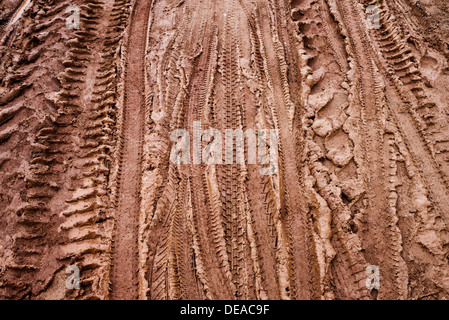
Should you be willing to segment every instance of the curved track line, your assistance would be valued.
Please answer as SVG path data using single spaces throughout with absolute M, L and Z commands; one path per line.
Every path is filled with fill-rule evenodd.
M 21 17 L 31 2 L 31 0 L 24 0 L 17 10 L 14 14 L 9 23 L 8 22 L 8 27 L 17 22 Z

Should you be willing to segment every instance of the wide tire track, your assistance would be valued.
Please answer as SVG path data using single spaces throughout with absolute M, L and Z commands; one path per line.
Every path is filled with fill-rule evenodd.
M 140 209 L 140 194 L 141 178 L 142 144 L 145 120 L 144 97 L 144 59 L 146 44 L 147 27 L 151 1 L 136 0 L 131 17 L 127 50 L 125 78 L 125 98 L 122 122 L 121 143 L 117 197 L 117 204 L 115 220 L 114 245 L 112 257 L 111 283 L 111 299 L 136 299 L 138 294 L 137 272 L 138 268 L 138 247 L 137 243 L 138 223 L 138 216 Z

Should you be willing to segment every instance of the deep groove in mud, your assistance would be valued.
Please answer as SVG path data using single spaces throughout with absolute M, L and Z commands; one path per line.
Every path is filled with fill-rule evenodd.
M 145 122 L 144 75 L 144 56 L 146 48 L 147 28 L 150 6 L 148 1 L 136 0 L 130 18 L 130 22 L 126 56 L 124 84 L 125 84 L 122 126 L 120 139 L 118 183 L 117 192 L 117 202 L 113 240 L 111 278 L 111 299 L 136 299 L 138 295 L 138 283 L 137 279 L 138 261 L 138 250 L 137 239 L 140 203 L 141 169 L 143 135 Z

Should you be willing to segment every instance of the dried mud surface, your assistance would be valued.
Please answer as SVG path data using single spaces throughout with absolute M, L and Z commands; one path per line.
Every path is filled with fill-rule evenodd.
M 435 0 L 226 0 L 30 0 L 0 0 L 0 299 L 449 299 L 449 42 L 448 2 Z M 260 175 L 261 164 L 175 164 L 168 159 L 174 143 L 169 136 L 174 129 L 187 129 L 191 137 L 199 133 L 193 122 L 201 122 L 201 129 L 277 129 L 279 134 L 279 170 L 273 175 Z M 79 30 L 66 28 L 67 6 L 76 4 L 81 10 Z M 365 7 L 375 4 L 380 8 L 380 29 L 368 28 Z M 66 267 L 74 265 L 80 269 L 80 289 L 66 288 Z M 368 266 L 380 268 L 380 288 L 367 289 Z

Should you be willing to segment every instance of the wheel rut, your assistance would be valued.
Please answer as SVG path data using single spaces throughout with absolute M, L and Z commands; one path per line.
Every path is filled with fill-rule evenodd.
M 151 2 L 147 1 L 137 0 L 132 11 L 126 60 L 126 68 L 124 81 L 125 85 L 125 95 L 122 122 L 122 130 L 120 140 L 120 153 L 117 195 L 117 204 L 115 218 L 114 241 L 112 253 L 111 284 L 111 299 L 136 299 L 138 295 L 138 282 L 137 278 L 138 266 L 138 246 L 137 242 L 138 224 L 138 216 L 140 209 L 140 197 L 141 175 L 142 145 L 145 120 L 144 101 L 144 61 L 148 20 Z

